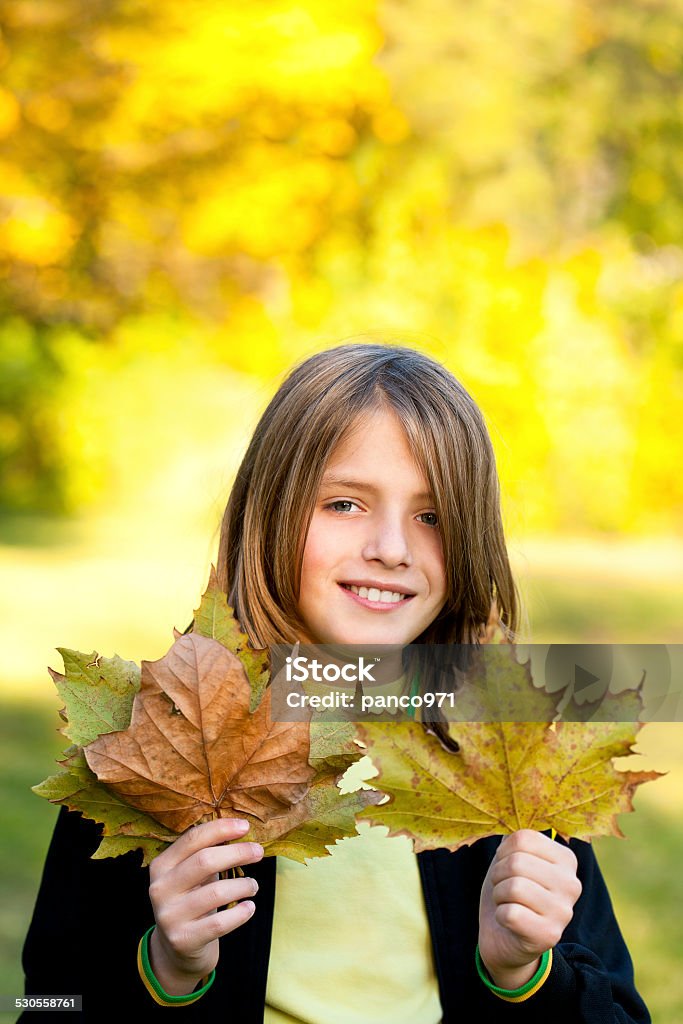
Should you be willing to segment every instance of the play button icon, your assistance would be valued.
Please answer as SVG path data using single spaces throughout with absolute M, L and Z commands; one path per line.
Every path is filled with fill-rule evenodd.
M 608 644 L 553 644 L 548 650 L 545 662 L 545 689 L 552 693 L 570 688 L 578 704 L 602 699 L 609 687 L 613 670 L 613 647 Z
M 599 681 L 600 677 L 595 675 L 584 668 L 581 665 L 575 664 L 574 669 L 574 694 L 577 694 L 594 683 Z

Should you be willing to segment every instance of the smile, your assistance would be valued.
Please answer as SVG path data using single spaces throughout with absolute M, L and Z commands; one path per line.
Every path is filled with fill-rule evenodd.
M 339 584 L 352 599 L 366 607 L 387 610 L 410 601 L 414 595 L 410 595 L 394 591 L 363 587 L 347 584 Z

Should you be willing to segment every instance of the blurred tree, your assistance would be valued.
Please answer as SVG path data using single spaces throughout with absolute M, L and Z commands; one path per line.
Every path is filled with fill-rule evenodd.
M 72 511 L 92 501 L 108 484 L 104 470 L 95 484 L 80 455 L 85 426 L 74 427 L 79 389 L 89 385 L 81 367 L 118 372 L 153 350 L 197 363 L 215 361 L 269 378 L 315 346 L 370 328 L 417 332 L 416 341 L 453 367 L 476 393 L 503 439 L 514 437 L 529 467 L 522 477 L 503 455 L 503 479 L 516 503 L 524 499 L 524 528 L 656 529 L 674 523 L 683 508 L 683 483 L 670 478 L 683 453 L 677 404 L 683 396 L 683 285 L 681 155 L 682 0 L 635 0 L 619 5 L 572 0 L 512 8 L 501 0 L 382 0 L 330 5 L 321 0 L 260 0 L 243 8 L 209 0 L 190 8 L 179 0 L 156 6 L 142 0 L 4 0 L 0 4 L 0 183 L 0 370 L 0 508 Z

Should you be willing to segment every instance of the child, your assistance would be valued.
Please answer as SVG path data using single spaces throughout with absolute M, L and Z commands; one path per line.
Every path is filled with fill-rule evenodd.
M 301 864 L 264 855 L 239 819 L 220 819 L 193 827 L 142 870 L 140 851 L 93 862 L 100 826 L 61 807 L 23 954 L 27 994 L 82 994 L 86 1020 L 137 1012 L 150 1021 L 181 1005 L 184 1020 L 252 1024 L 458 1024 L 465 1021 L 643 1024 L 651 1019 L 634 986 L 632 965 L 590 844 L 573 839 L 569 844 L 530 830 L 484 839 L 453 853 L 440 848 L 415 855 L 408 840 L 375 827 L 334 846 L 331 856 Z M 218 562 L 219 580 L 253 646 L 301 642 L 354 644 L 475 643 L 483 639 L 493 602 L 510 639 L 518 632 L 519 607 L 504 540 L 493 451 L 481 413 L 464 388 L 443 366 L 406 347 L 355 343 L 316 354 L 294 369 L 279 388 L 258 424 L 233 486 L 222 523 Z M 221 880 L 218 873 L 241 864 L 245 877 Z

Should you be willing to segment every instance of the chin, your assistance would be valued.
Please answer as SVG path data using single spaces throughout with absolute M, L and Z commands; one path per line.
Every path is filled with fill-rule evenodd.
M 411 637 L 403 634 L 394 632 L 390 633 L 380 634 L 376 631 L 369 630 L 365 632 L 356 629 L 348 638 L 337 642 L 360 645 L 375 645 L 405 646 L 413 642 Z

